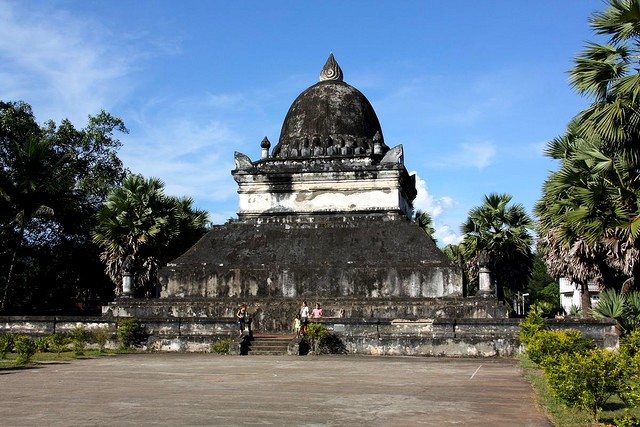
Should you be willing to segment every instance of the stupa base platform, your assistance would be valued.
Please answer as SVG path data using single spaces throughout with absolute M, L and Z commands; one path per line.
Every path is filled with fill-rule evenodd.
M 163 318 L 224 318 L 235 319 L 235 312 L 241 304 L 246 303 L 253 320 L 254 331 L 276 333 L 289 332 L 294 318 L 299 311 L 302 299 L 293 298 L 273 298 L 259 297 L 237 298 L 192 298 L 133 299 L 122 298 L 102 308 L 104 316 L 111 317 Z M 410 320 L 423 319 L 454 318 L 482 319 L 491 318 L 498 319 L 507 317 L 507 307 L 493 298 L 470 298 L 454 297 L 432 298 L 359 298 L 338 297 L 315 300 L 307 299 L 309 306 L 313 307 L 316 302 L 320 303 L 324 311 L 324 317 L 334 319 L 347 318 L 404 319 Z

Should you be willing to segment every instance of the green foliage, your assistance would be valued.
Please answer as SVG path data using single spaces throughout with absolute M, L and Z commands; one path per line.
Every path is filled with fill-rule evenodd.
M 37 351 L 42 353 L 51 351 L 50 345 L 50 341 L 48 336 L 43 336 L 45 337 L 39 337 L 35 339 L 35 343 L 36 345 Z
M 617 427 L 635 427 L 640 426 L 640 417 L 637 417 L 627 412 L 622 417 L 614 419 L 614 425 Z
M 129 349 L 133 347 L 142 345 L 148 339 L 148 334 L 145 327 L 141 324 L 139 320 L 132 318 L 126 318 L 118 321 L 116 335 L 122 349 Z
M 510 293 L 523 289 L 528 282 L 533 262 L 533 254 L 531 250 L 532 238 L 531 230 L 533 222 L 521 204 L 516 204 L 509 206 L 513 196 L 506 194 L 490 194 L 484 197 L 483 204 L 471 210 L 466 221 L 462 225 L 461 230 L 464 235 L 463 245 L 465 252 L 465 258 L 468 262 L 470 280 L 474 283 L 478 281 L 478 264 L 486 264 L 490 270 L 500 298 Z
M 636 329 L 627 334 L 621 338 L 620 343 L 620 353 L 621 353 L 633 358 L 637 355 L 640 355 L 640 329 Z
M 190 198 L 178 198 L 164 194 L 164 184 L 156 178 L 146 179 L 139 175 L 128 175 L 120 186 L 110 193 L 104 206 L 98 213 L 98 222 L 92 238 L 102 249 L 101 258 L 105 264 L 106 271 L 116 285 L 121 286 L 124 263 L 129 263 L 137 286 L 136 293 L 140 296 L 151 296 L 157 280 L 156 274 L 160 266 L 177 256 L 189 247 L 207 231 L 208 215 L 205 211 L 194 209 Z
M 545 322 L 542 316 L 542 311 L 535 306 L 532 306 L 530 310 L 526 317 L 520 324 L 520 329 L 519 336 L 521 344 L 527 345 L 534 336 L 539 332 L 547 329 Z
M 71 339 L 68 334 L 60 333 L 55 333 L 48 336 L 47 338 L 49 342 L 49 346 L 51 350 L 52 350 L 58 354 L 65 350 L 67 346 L 71 341 Z
M 618 292 L 613 289 L 608 289 L 600 293 L 600 298 L 598 304 L 591 311 L 592 316 L 597 319 L 608 318 L 612 318 L 618 321 L 624 332 L 632 331 L 640 325 L 640 292 L 634 291 L 627 293 Z
M 583 284 L 594 282 L 612 288 L 620 288 L 630 279 L 638 281 L 640 237 L 640 189 L 638 185 L 640 162 L 640 95 L 640 77 L 637 72 L 637 59 L 640 54 L 640 16 L 637 0 L 609 0 L 605 11 L 592 15 L 591 24 L 595 34 L 609 36 L 609 42 L 605 44 L 591 43 L 577 56 L 570 74 L 571 85 L 581 94 L 591 98 L 591 104 L 570 121 L 565 134 L 548 143 L 547 156 L 560 161 L 560 169 L 550 174 L 543 186 L 543 194 L 534 210 L 539 218 L 539 248 L 552 274 L 557 277 L 566 277 L 575 282 Z
M 19 365 L 23 365 L 29 363 L 34 354 L 36 353 L 37 349 L 35 342 L 28 336 L 24 335 L 20 335 L 15 338 L 14 343 L 14 349 L 17 354 L 16 363 Z
M 594 421 L 598 421 L 599 412 L 610 397 L 619 393 L 629 379 L 629 374 L 618 354 L 602 349 L 595 349 L 584 353 L 577 352 L 560 354 L 556 363 L 547 366 L 545 370 L 550 387 L 556 396 L 569 406 L 577 406 L 589 410 L 593 417 Z
M 310 323 L 307 328 L 304 338 L 309 341 L 309 346 L 315 354 L 341 354 L 346 353 L 346 348 L 338 336 L 330 332 L 325 326 L 318 323 Z
M 210 348 L 212 353 L 221 354 L 229 354 L 230 345 L 234 341 L 230 338 L 223 338 L 217 340 L 211 344 Z
M 14 336 L 10 334 L 3 334 L 1 335 L 0 336 L 0 359 L 4 359 L 5 358 L 7 353 L 9 353 L 13 350 L 14 342 Z
M 92 339 L 92 333 L 85 328 L 81 326 L 77 326 L 70 332 L 70 337 L 72 341 L 75 356 L 80 356 L 84 355 L 84 351 L 87 343 Z
M 428 212 L 419 210 L 415 212 L 414 220 L 423 231 L 429 236 L 433 239 L 433 236 L 435 232 L 435 229 L 433 225 L 433 220 L 431 216 Z
M 104 112 L 90 118 L 85 129 L 76 129 L 67 119 L 57 125 L 51 121 L 39 126 L 29 105 L 21 102 L 0 102 L 0 255 L 0 278 L 0 310 L 19 312 L 43 309 L 70 309 L 79 303 L 94 305 L 112 299 L 112 288 L 100 264 L 97 247 L 91 242 L 90 234 L 95 222 L 95 213 L 110 189 L 121 181 L 124 175 L 124 168 L 116 153 L 121 143 L 114 137 L 114 132 L 127 132 L 120 120 Z
M 103 352 L 108 341 L 113 335 L 109 327 L 101 327 L 95 329 L 91 331 L 93 340 L 99 347 L 100 352 Z
M 594 347 L 593 341 L 583 337 L 580 331 L 574 330 L 544 330 L 538 332 L 529 339 L 526 350 L 527 356 L 535 363 L 544 367 L 554 365 L 559 360 L 559 356 L 563 354 L 584 354 Z

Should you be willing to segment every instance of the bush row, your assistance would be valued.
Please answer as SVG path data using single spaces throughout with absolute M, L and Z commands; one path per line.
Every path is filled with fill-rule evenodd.
M 53 352 L 58 353 L 68 350 L 70 346 L 76 355 L 83 355 L 87 344 L 97 344 L 100 351 L 104 351 L 106 344 L 115 334 L 108 328 L 87 329 L 82 326 L 78 326 L 68 333 L 56 333 L 33 339 L 26 335 L 0 334 L 0 358 L 4 359 L 7 353 L 13 352 L 17 353 L 16 363 L 21 364 L 28 363 L 36 352 Z M 144 327 L 137 319 L 124 319 L 118 322 L 115 336 L 122 350 L 143 344 L 148 336 Z
M 628 407 L 640 403 L 640 330 L 634 330 L 621 339 L 620 349 L 616 351 L 595 348 L 593 341 L 586 338 L 577 330 L 548 330 L 539 311 L 531 310 L 526 319 L 521 323 L 520 341 L 526 346 L 526 353 L 530 360 L 542 368 L 550 388 L 556 397 L 568 406 L 580 407 L 589 410 L 596 422 L 604 405 L 612 396 L 617 395 Z M 621 420 L 621 425 L 629 422 Z

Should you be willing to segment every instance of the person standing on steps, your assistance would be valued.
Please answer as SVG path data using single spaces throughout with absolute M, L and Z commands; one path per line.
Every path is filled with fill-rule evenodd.
M 247 304 L 242 304 L 238 310 L 236 314 L 237 319 L 239 327 L 239 334 L 241 337 L 243 333 L 248 320 Z
M 302 306 L 300 311 L 301 325 L 301 334 L 305 334 L 306 332 L 307 326 L 309 322 L 309 317 L 310 311 L 306 301 L 303 301 Z
M 317 304 L 316 302 L 315 307 L 312 311 L 312 318 L 314 319 L 318 319 L 322 317 L 323 315 L 323 310 L 318 302 Z

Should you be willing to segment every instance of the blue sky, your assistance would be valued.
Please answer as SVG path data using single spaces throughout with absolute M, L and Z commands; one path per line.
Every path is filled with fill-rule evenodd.
M 170 194 L 189 195 L 219 223 L 234 215 L 237 207 L 236 185 L 230 175 L 235 149 L 258 159 L 260 142 L 265 135 L 276 143 L 283 118 L 295 97 L 314 82 L 330 51 L 334 53 L 344 72 L 345 80 L 365 93 L 377 112 L 388 145 L 404 144 L 406 168 L 419 174 L 419 193 L 415 206 L 433 213 L 440 244 L 458 241 L 459 228 L 469 210 L 480 203 L 485 193 L 508 192 L 531 212 L 547 173 L 556 166 L 542 154 L 545 143 L 562 133 L 568 120 L 589 102 L 569 89 L 567 71 L 586 41 L 594 39 L 586 22 L 591 13 L 605 6 L 600 0 L 548 0 L 372 2 L 357 1 L 289 2 L 142 1 L 130 2 L 69 1 L 25 2 L 0 0 L 0 100 L 24 100 L 32 105 L 38 120 L 69 118 L 81 128 L 89 115 L 104 109 L 124 119 L 131 133 L 122 136 L 121 158 L 132 171 L 163 179 Z

